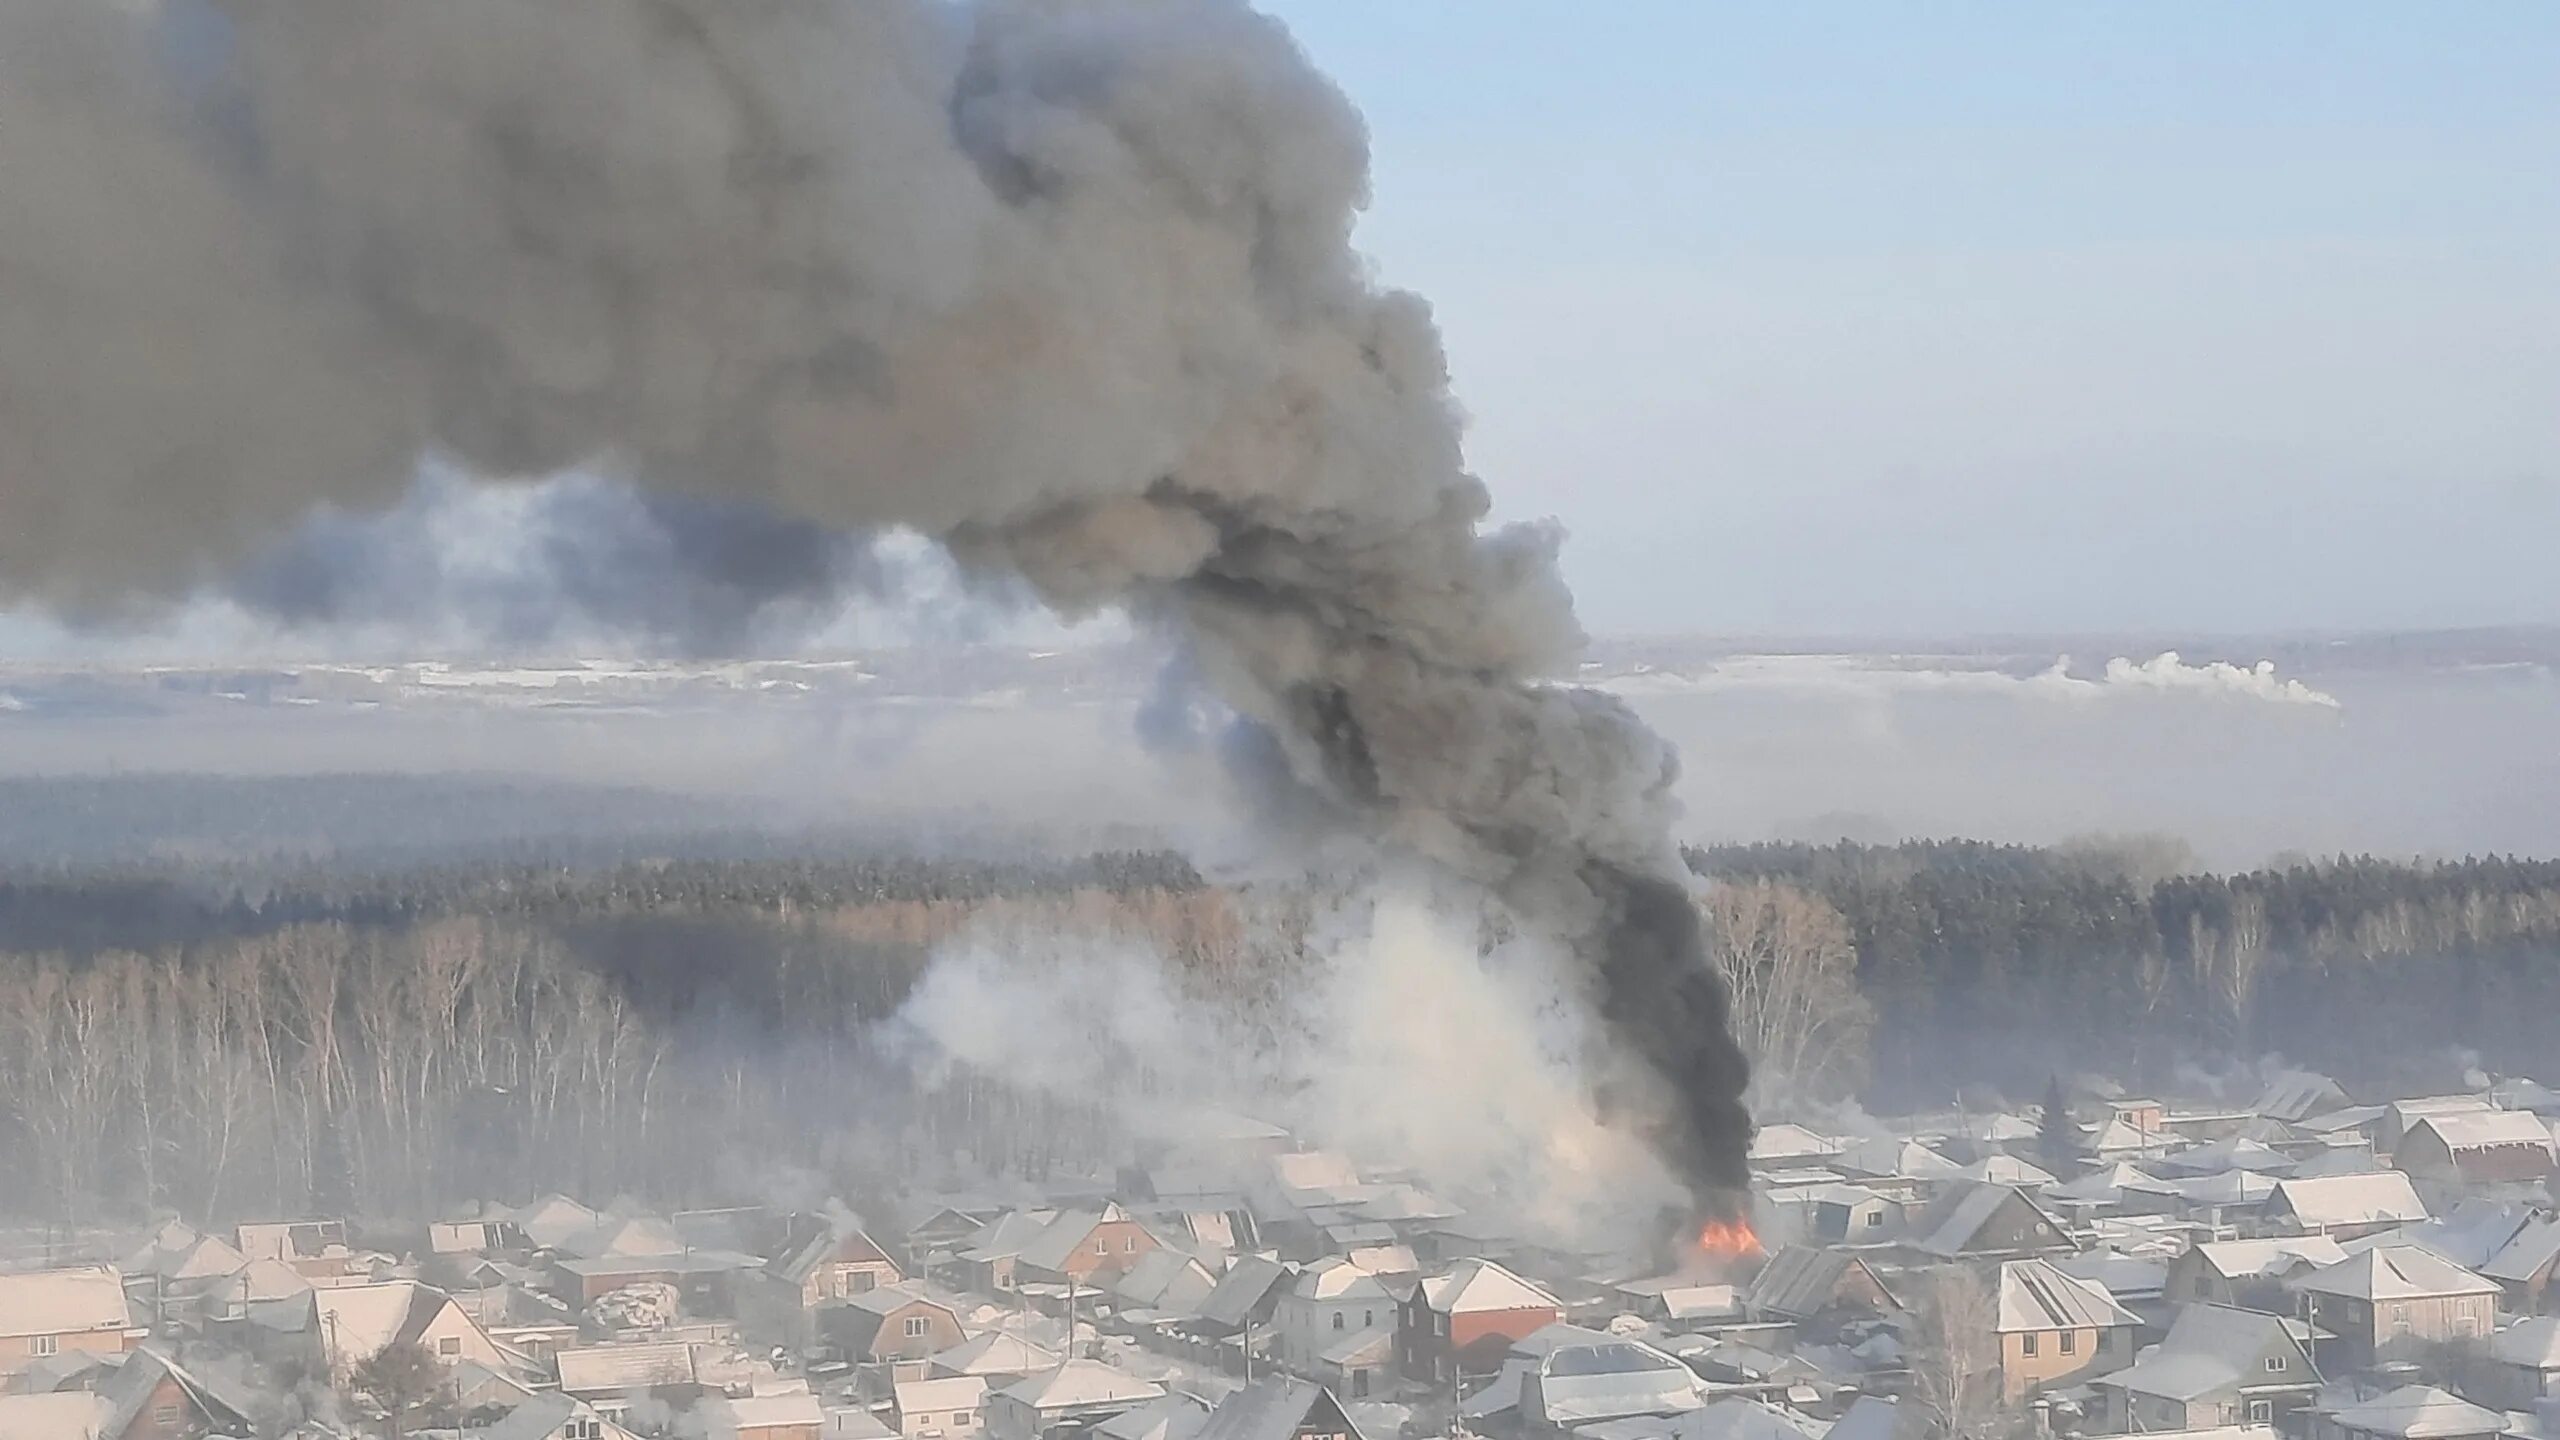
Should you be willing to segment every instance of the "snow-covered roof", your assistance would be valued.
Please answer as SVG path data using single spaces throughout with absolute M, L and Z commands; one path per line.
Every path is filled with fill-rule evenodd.
M 1093 1431 L 1109 1440 L 1194 1440 L 1213 1408 L 1207 1401 L 1182 1391 L 1172 1391 L 1157 1399 L 1137 1405 L 1094 1426 Z
M 2427 1219 L 2429 1213 L 2406 1173 L 2386 1170 L 2360 1174 L 2279 1180 L 2272 1203 L 2287 1210 L 2305 1225 L 2321 1227 L 2382 1222 L 2403 1223 Z
M 1971 1181 L 1963 1189 L 1942 1197 L 1924 1222 L 1924 1229 L 1914 1245 L 1925 1253 L 1949 1257 L 1960 1254 L 1971 1246 L 1980 1231 L 2006 1206 L 2013 1202 L 2027 1206 L 2058 1241 L 2062 1236 L 2059 1228 L 2025 1192 L 2014 1187 Z
M 823 1427 L 826 1415 L 817 1397 L 804 1390 L 794 1393 L 717 1398 L 706 1403 L 706 1417 L 713 1435 L 733 1435 L 743 1430 L 791 1427 Z
M 2002 1333 L 2100 1328 L 2135 1325 L 2140 1322 L 2099 1283 L 2070 1275 L 2044 1260 L 2019 1260 L 2002 1264 L 1997 1289 L 1997 1330 Z
M 109 1265 L 88 1265 L 0 1275 L 0 1338 L 126 1329 L 132 1324 L 120 1271 Z
M 2408 1134 L 2413 1137 L 2422 1131 L 2432 1131 L 2452 1151 L 2506 1146 L 2527 1146 L 2551 1154 L 2554 1139 L 2544 1120 L 2531 1112 L 2482 1109 L 2424 1116 L 2410 1126 Z
M 2314 1270 L 2287 1283 L 2300 1290 L 2368 1301 L 2498 1293 L 2497 1284 L 2420 1247 L 2402 1244 L 2379 1247 Z
M 1231 1394 L 1218 1404 L 1195 1433 L 1195 1440 L 1291 1440 L 1313 1411 L 1328 1398 L 1326 1388 L 1311 1381 L 1283 1375 L 1267 1375 Z
M 932 1356 L 930 1366 L 935 1373 L 948 1377 L 975 1377 L 989 1375 L 1022 1375 L 1055 1367 L 1063 1357 L 1012 1332 L 1003 1330 L 990 1330 Z
M 1440 1313 L 1453 1314 L 1534 1309 L 1560 1309 L 1560 1302 L 1552 1293 L 1489 1260 L 1475 1259 L 1462 1262 L 1443 1275 L 1427 1278 L 1420 1283 L 1427 1308 Z
M 2300 1121 L 2345 1099 L 2344 1091 L 2333 1078 L 2306 1070 L 2284 1070 L 2271 1075 L 2252 1109 L 2256 1114 L 2286 1121 Z
M 1917 1141 L 1885 1137 L 1858 1142 L 1844 1150 L 1838 1158 L 1837 1168 L 1858 1174 L 1879 1177 L 1929 1179 L 1961 1179 L 1962 1167 Z
M 2545 1370 L 2560 1370 L 2560 1316 L 2541 1316 L 2524 1320 L 2499 1331 L 2490 1338 L 2488 1350 L 2491 1357 L 2503 1363 Z
M 1962 1169 L 1963 1176 L 1972 1180 L 2031 1188 L 2042 1188 L 2056 1183 L 2056 1176 L 2027 1162 L 2005 1154 L 1994 1154 Z
M 1385 1300 L 1391 1298 L 1382 1283 L 1371 1272 L 1336 1256 L 1301 1271 L 1292 1288 L 1292 1293 L 1300 1299 L 1323 1301 L 1362 1299 Z
M 2330 1417 L 2338 1428 L 2367 1435 L 2397 1437 L 2401 1440 L 2428 1440 L 2432 1437 L 2463 1437 L 2501 1434 L 2506 1428 L 2504 1415 L 2475 1406 L 2446 1391 L 2430 1386 L 2411 1385 L 2331 1412 Z
M 1754 1160 L 1794 1159 L 1835 1155 L 1841 1150 L 1840 1142 L 1797 1124 L 1781 1122 L 1760 1127 L 1754 1134 L 1749 1147 L 1748 1158 Z
M 987 1381 L 978 1373 L 896 1381 L 893 1386 L 894 1405 L 901 1415 L 945 1411 L 974 1410 L 982 1404 L 987 1390 Z
M 612 1393 L 694 1383 L 697 1377 L 693 1346 L 682 1342 L 650 1343 L 585 1347 L 559 1350 L 553 1358 L 561 1389 L 575 1393 Z
M 1668 1415 L 1702 1407 L 1707 1395 L 1703 1381 L 1685 1364 L 1653 1346 L 1631 1339 L 1614 1338 L 1558 1347 L 1541 1359 L 1534 1378 L 1538 1406 L 1545 1421 L 1561 1427 L 1640 1415 Z
M 0 1395 L 0 1440 L 102 1440 L 113 1405 L 106 1397 L 90 1392 L 77 1390 L 33 1395 Z
M 1152 1400 L 1166 1393 L 1162 1386 L 1097 1361 L 1070 1358 L 1051 1370 L 1030 1375 L 1001 1393 L 1007 1398 L 1039 1410 L 1057 1410 Z
M 2195 1250 L 2204 1266 L 2224 1279 L 2276 1278 L 2301 1266 L 2317 1267 L 2336 1264 L 2347 1258 L 2347 1253 L 2334 1238 L 2324 1235 L 2209 1242 L 2198 1245 Z
M 2478 1268 L 2490 1278 L 2516 1283 L 2523 1283 L 2560 1260 L 2560 1221 L 2536 1220 L 2517 1233 L 2499 1252 Z
M 380 1283 L 317 1288 L 311 1292 L 314 1316 L 328 1353 L 341 1363 L 368 1359 L 396 1340 L 416 1337 L 450 1301 L 443 1293 L 413 1281 L 399 1280 Z

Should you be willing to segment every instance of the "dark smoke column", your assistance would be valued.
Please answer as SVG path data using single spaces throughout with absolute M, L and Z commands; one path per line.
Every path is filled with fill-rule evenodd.
M 12 0 L 0 21 L 0 598 L 113 611 L 213 587 L 311 619 L 399 610 L 361 592 L 380 567 L 326 552 L 411 490 L 423 458 L 490 485 L 592 469 L 642 492 L 647 523 L 557 539 L 560 590 L 672 634 L 734 632 L 722 617 L 666 613 L 836 584 L 825 537 L 906 528 L 1072 615 L 1122 605 L 1179 640 L 1208 688 L 1256 727 L 1291 798 L 1322 796 L 1337 820 L 1483 889 L 1583 958 L 1601 1012 L 1659 1085 L 1655 1139 L 1685 1180 L 1709 1193 L 1743 1181 L 1742 1071 L 1678 881 L 1670 750 L 1610 698 L 1561 686 L 1582 646 L 1547 527 L 1489 529 L 1428 307 L 1377 285 L 1349 238 L 1370 180 L 1361 119 L 1272 20 L 1227 0 Z M 666 557 L 710 557 L 697 585 L 649 586 Z

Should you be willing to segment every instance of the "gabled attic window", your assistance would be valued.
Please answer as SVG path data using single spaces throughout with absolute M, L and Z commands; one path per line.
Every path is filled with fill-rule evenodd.
M 2268 1355 L 2265 1360 L 2265 1370 L 2270 1373 L 2281 1373 L 2288 1369 L 2288 1362 L 2285 1356 L 2279 1355 Z

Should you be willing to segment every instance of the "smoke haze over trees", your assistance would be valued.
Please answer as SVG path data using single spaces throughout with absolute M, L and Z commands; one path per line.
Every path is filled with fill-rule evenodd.
M 570 868 L 485 861 L 357 872 L 189 864 L 0 876 L 0 1141 L 18 1161 L 0 1181 L 0 1211 L 41 1216 L 128 1214 L 159 1204 L 202 1214 L 286 1213 L 325 1203 L 404 1213 L 458 1199 L 629 1190 L 678 1201 L 757 1197 L 758 1171 L 787 1162 L 857 1190 L 886 1174 L 1041 1173 L 1109 1153 L 1129 1135 L 1108 1108 L 950 1063 L 918 1068 L 884 1033 L 951 939 L 976 924 L 1159 955 L 1177 986 L 1249 1012 L 1301 984 L 1305 930 L 1286 905 L 1204 881 L 1177 855 L 1125 853 L 1054 862 L 764 856 Z M 1946 842 L 1893 847 L 1759 847 L 1698 853 L 1709 954 L 1736 986 L 1736 1024 L 1775 1101 L 1920 1102 L 1974 1085 L 2030 1102 L 2055 1071 L 2109 1066 L 2130 1078 L 2252 1061 L 2270 1049 L 2350 1077 L 2424 1063 L 2460 1043 L 2491 1067 L 2547 1065 L 2555 1042 L 2543 1020 L 2560 1000 L 2560 863 L 2488 860 L 2420 866 L 2364 859 L 2239 875 L 2149 875 L 2114 849 L 2045 850 Z M 1071 990 L 1085 982 L 1074 945 L 1026 957 Z

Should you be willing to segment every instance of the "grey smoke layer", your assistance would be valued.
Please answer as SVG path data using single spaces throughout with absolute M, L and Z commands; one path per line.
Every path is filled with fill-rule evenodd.
M 1611 698 L 1547 685 L 1580 644 L 1548 528 L 1482 529 L 1488 498 L 1466 470 L 1438 338 L 1422 301 L 1372 285 L 1348 237 L 1368 180 L 1360 119 L 1271 20 L 1225 0 L 435 0 L 11 0 L 0 13 L 0 595 L 93 612 L 233 581 L 275 609 L 364 606 L 366 568 L 318 558 L 258 571 L 315 509 L 358 515 L 395 505 L 424 457 L 492 482 L 592 469 L 652 496 L 648 526 L 752 595 L 827 583 L 830 537 L 909 527 L 1072 616 L 1119 604 L 1183 637 L 1209 690 L 1268 734 L 1293 781 L 1361 828 L 1488 888 L 1592 957 L 1617 1031 L 1665 1082 L 1658 1144 L 1697 1187 L 1743 1184 L 1742 1069 L 1672 879 L 1672 752 Z M 607 535 L 562 562 L 611 570 L 628 548 Z

